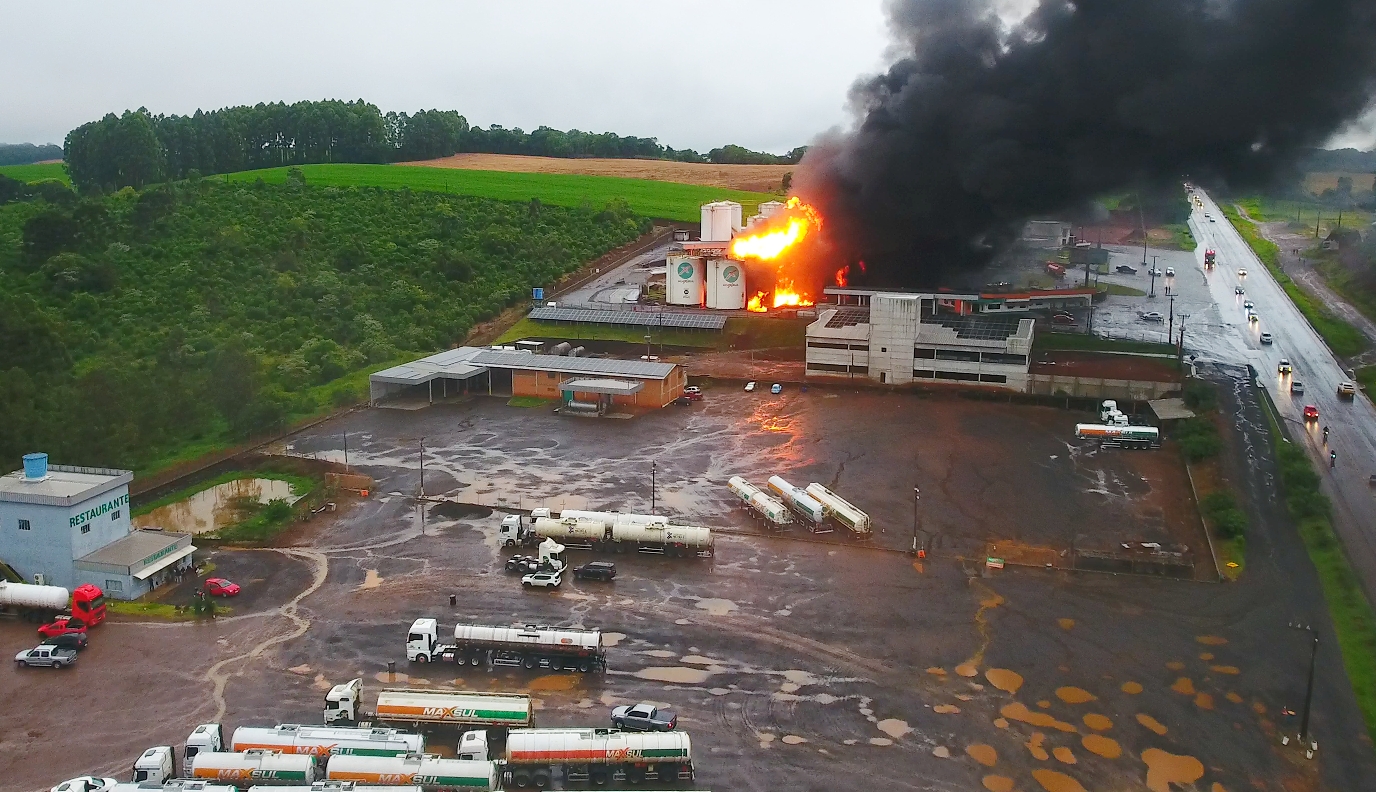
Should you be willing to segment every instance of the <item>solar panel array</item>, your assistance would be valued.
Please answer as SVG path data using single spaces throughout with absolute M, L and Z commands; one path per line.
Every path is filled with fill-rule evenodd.
M 581 309 L 543 306 L 532 310 L 528 316 L 535 320 L 589 323 L 689 329 L 723 330 L 727 317 L 719 314 L 705 314 L 673 312 L 652 312 Z
M 956 319 L 942 319 L 937 321 L 940 325 L 956 331 L 957 338 L 975 340 L 1005 340 L 1017 331 L 1020 319 L 1012 317 L 993 317 L 973 316 Z
M 870 313 L 868 308 L 842 307 L 837 309 L 835 314 L 830 317 L 826 325 L 829 328 L 839 328 L 861 324 L 869 323 Z

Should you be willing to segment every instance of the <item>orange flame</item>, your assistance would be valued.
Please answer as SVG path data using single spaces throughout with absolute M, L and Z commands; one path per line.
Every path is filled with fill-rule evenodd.
M 786 251 L 805 238 L 810 233 L 821 229 L 822 221 L 815 209 L 794 196 L 789 198 L 785 206 L 783 226 L 759 233 L 739 236 L 733 239 L 730 246 L 730 256 L 736 260 L 754 259 L 768 261 L 776 260 Z
M 837 286 L 843 288 L 847 287 L 850 268 L 848 264 L 835 272 L 835 282 Z
M 773 307 L 798 307 L 811 306 L 815 304 L 809 297 L 795 290 L 794 285 L 791 279 L 780 278 L 776 284 L 773 296 Z
M 761 291 L 750 297 L 747 306 L 747 311 L 758 312 L 767 312 L 768 308 L 762 303 L 766 295 L 765 292 Z

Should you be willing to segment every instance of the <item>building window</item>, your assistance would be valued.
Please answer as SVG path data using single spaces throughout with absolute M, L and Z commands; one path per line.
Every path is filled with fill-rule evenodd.
M 829 364 L 813 362 L 809 362 L 806 367 L 808 371 L 813 372 L 840 373 L 854 373 L 867 374 L 869 369 L 865 366 L 857 365 L 853 367 L 843 364 Z
M 1027 357 L 1023 355 L 1000 353 L 991 353 L 987 352 L 982 354 L 982 359 L 984 363 L 1008 364 L 1013 365 L 1025 365 L 1027 362 Z
M 926 370 L 918 369 L 913 372 L 914 377 L 920 379 L 931 379 L 935 377 L 935 372 L 931 370 Z
M 980 357 L 978 352 L 958 350 L 943 350 L 936 350 L 936 359 L 941 360 L 964 362 L 979 362 Z
M 933 348 L 922 348 L 920 347 L 915 350 L 914 357 L 917 359 L 934 359 L 937 351 Z
M 987 374 L 980 374 L 980 382 L 997 383 L 1007 383 L 1007 378 L 1005 375 Z
M 887 347 L 881 347 L 881 352 L 883 353 L 887 353 Z
M 807 347 L 809 348 L 846 350 L 848 346 L 844 343 L 835 343 L 825 342 L 807 341 Z
M 957 372 L 937 371 L 934 376 L 938 379 L 960 381 L 979 381 L 979 374 L 971 372 Z
M 868 352 L 869 348 L 869 344 L 859 344 L 850 346 L 850 351 L 863 351 Z
M 88 534 L 91 529 L 90 522 L 83 524 L 80 528 L 80 533 L 84 534 Z
M 118 593 L 123 591 L 123 584 L 121 580 L 112 579 L 108 579 L 105 581 L 104 590 L 108 593 Z
M 31 530 L 31 524 L 29 520 L 20 518 L 18 521 L 18 529 L 25 531 Z
M 121 518 L 122 510 L 117 510 L 112 513 L 111 520 L 113 521 L 117 521 Z

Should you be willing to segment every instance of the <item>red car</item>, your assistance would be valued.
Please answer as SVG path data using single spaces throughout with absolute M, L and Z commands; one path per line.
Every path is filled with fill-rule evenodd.
M 1303 409 L 1303 416 L 1305 421 L 1317 421 L 1319 417 L 1319 413 L 1317 407 L 1313 405 L 1306 405 Z
M 73 618 L 69 616 L 59 616 L 52 623 L 46 624 L 38 628 L 38 634 L 44 638 L 52 638 L 71 633 L 86 633 L 88 627 L 82 620 Z
M 234 596 L 240 593 L 240 586 L 226 579 L 220 578 L 210 578 L 205 581 L 204 588 L 209 595 L 227 597 Z

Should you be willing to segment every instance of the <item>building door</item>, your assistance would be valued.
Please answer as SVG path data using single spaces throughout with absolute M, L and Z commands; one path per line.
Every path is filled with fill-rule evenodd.
M 887 372 L 880 371 L 880 380 L 881 384 L 887 383 Z

